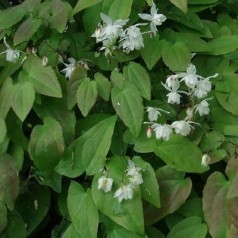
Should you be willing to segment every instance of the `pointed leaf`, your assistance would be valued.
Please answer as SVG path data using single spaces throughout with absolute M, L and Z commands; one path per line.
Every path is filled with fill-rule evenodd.
M 99 220 L 99 217 L 97 209 L 92 199 L 91 191 L 89 190 L 88 189 L 86 193 L 83 188 L 80 184 L 79 184 L 73 181 L 72 181 L 69 188 L 67 201 L 68 207 L 69 212 L 73 226 L 82 237 L 92 238 L 96 238 L 97 236 L 97 232 Z
M 58 98 L 62 97 L 62 93 L 61 88 L 55 73 L 51 66 L 44 67 L 42 66 L 42 62 L 39 58 L 32 55 L 30 55 L 26 60 L 23 66 L 23 69 L 27 72 L 28 76 L 27 78 L 33 85 L 36 92 L 43 95 L 54 97 L 58 97 Z
M 35 98 L 35 92 L 32 83 L 31 83 L 27 81 L 23 81 L 25 82 L 20 82 L 15 85 L 14 86 L 12 103 L 12 107 L 14 111 L 20 119 L 23 122 L 30 111 L 33 105 Z
M 200 149 L 188 139 L 182 136 L 178 135 L 172 135 L 169 141 L 164 141 L 159 145 L 155 151 L 156 154 L 166 163 L 173 168 L 175 168 L 180 171 L 190 172 L 197 173 L 202 173 L 209 169 L 208 168 L 204 166 L 201 165 L 202 153 Z
M 159 40 L 159 37 L 157 36 L 150 38 L 149 36 L 145 36 L 144 39 L 144 48 L 141 49 L 141 55 L 148 69 L 151 70 L 159 60 L 161 58 L 162 54 L 162 50 L 164 46 L 165 41 L 163 40 Z
M 71 146 L 67 148 L 59 164 L 57 165 L 56 170 L 59 173 L 66 176 L 74 178 L 82 174 L 86 170 L 88 175 L 92 175 L 99 171 L 104 165 L 106 156 L 109 150 L 114 127 L 116 121 L 116 117 L 114 116 L 106 119 L 100 122 L 94 126 L 77 139 Z
M 0 201 L 0 235 L 5 228 L 6 228 L 7 224 L 7 209 L 4 203 Z
M 64 31 L 67 24 L 68 16 L 68 9 L 66 4 L 60 0 L 53 0 L 52 3 L 52 15 L 50 19 L 50 21 L 52 28 L 54 28 L 60 33 L 62 33 Z
M 30 139 L 29 146 L 29 152 L 34 163 L 37 168 L 44 171 L 52 171 L 55 166 L 58 162 L 60 157 L 64 150 L 64 141 L 61 127 L 59 122 L 47 116 L 44 120 L 44 125 L 38 125 L 33 128 Z
M 205 238 L 207 234 L 207 226 L 204 224 L 202 224 L 201 218 L 194 216 L 185 219 L 178 223 L 172 228 L 167 237 L 168 238 L 182 238 L 186 237 L 197 238 Z
M 150 78 L 148 74 L 144 68 L 139 64 L 132 62 L 130 62 L 129 65 L 123 68 L 123 74 L 126 80 L 127 80 L 133 83 L 139 90 L 141 94 L 141 96 L 148 100 L 150 100 L 151 96 L 151 89 Z
M 106 101 L 108 101 L 110 96 L 111 84 L 109 80 L 104 75 L 100 73 L 96 73 L 94 76 L 95 80 L 97 84 L 97 86 L 98 94 Z
M 14 35 L 14 45 L 16 45 L 26 41 L 29 41 L 39 28 L 41 24 L 41 20 L 39 19 L 28 18 L 27 20 L 26 20 L 19 26 Z
M 24 8 L 20 5 L 18 6 L 11 7 L 7 9 L 1 11 L 0 18 L 0 30 L 6 29 L 11 27 L 17 23 L 22 19 L 25 14 L 26 13 Z
M 82 10 L 90 7 L 101 2 L 103 0 L 78 0 L 78 1 L 74 9 L 74 14 L 75 14 L 81 11 Z
M 177 71 L 186 71 L 187 68 L 189 63 L 190 63 L 191 55 L 186 45 L 181 42 L 179 42 L 172 45 L 171 43 L 167 43 L 164 47 L 162 53 L 162 57 L 164 62 L 169 69 L 176 72 Z
M 0 119 L 0 143 L 2 143 L 3 142 L 7 132 L 6 124 L 4 120 L 1 118 Z
M 114 87 L 111 92 L 112 103 L 114 108 L 116 112 L 120 118 L 129 129 L 133 136 L 136 137 L 138 136 L 140 132 L 143 119 L 143 114 L 144 108 L 142 103 L 142 99 L 138 90 L 131 82 L 125 82 L 124 87 L 125 88 L 121 89 Z
M 185 13 L 187 12 L 187 0 L 170 0 L 171 4 L 172 3 L 181 10 Z
M 95 81 L 90 81 L 90 79 L 89 78 L 85 78 L 79 86 L 78 88 L 76 98 L 77 96 L 77 103 L 80 110 L 83 115 L 84 116 L 86 117 L 96 101 L 98 92 L 97 91 L 97 86 Z

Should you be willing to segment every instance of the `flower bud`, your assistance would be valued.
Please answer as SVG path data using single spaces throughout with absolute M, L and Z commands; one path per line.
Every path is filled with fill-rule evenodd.
M 150 127 L 148 127 L 146 132 L 147 136 L 147 138 L 151 138 L 152 134 L 152 128 Z
M 42 60 L 42 66 L 47 66 L 48 62 L 48 57 L 44 56 Z
M 211 159 L 209 155 L 208 154 L 204 154 L 202 157 L 202 160 L 201 165 L 206 167 L 207 165 L 208 167 L 209 162 L 210 164 Z

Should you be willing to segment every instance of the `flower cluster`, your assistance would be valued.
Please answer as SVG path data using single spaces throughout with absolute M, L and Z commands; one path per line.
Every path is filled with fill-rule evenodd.
M 105 50 L 105 55 L 111 54 L 112 51 L 119 48 L 122 48 L 124 52 L 128 53 L 134 50 L 140 50 L 144 45 L 143 40 L 142 33 L 139 27 L 143 25 L 147 25 L 149 23 L 140 23 L 127 27 L 129 28 L 123 29 L 123 28 L 127 23 L 130 20 L 128 19 L 125 20 L 119 19 L 113 22 L 111 18 L 103 13 L 99 14 L 103 23 L 99 23 L 97 28 L 92 36 L 96 38 L 97 43 L 101 42 L 102 46 L 99 50 Z M 141 19 L 145 20 L 150 22 L 150 31 L 156 36 L 157 29 L 156 27 L 162 24 L 167 18 L 162 14 L 158 14 L 155 4 L 153 3 L 149 14 L 138 14 Z M 117 47 L 116 45 L 117 41 L 119 43 Z
M 205 78 L 201 76 L 196 74 L 196 67 L 192 64 L 190 64 L 185 72 L 177 74 L 172 75 L 168 77 L 165 83 L 166 84 L 162 83 L 165 89 L 170 92 L 166 95 L 168 104 L 175 104 L 179 105 L 182 94 L 186 95 L 190 100 L 192 105 L 188 108 L 186 112 L 187 116 L 182 120 L 175 121 L 171 124 L 162 124 L 156 123 L 159 117 L 164 110 L 157 108 L 151 107 L 147 107 L 148 118 L 149 122 L 145 122 L 145 124 L 149 124 L 147 131 L 147 137 L 151 137 L 154 131 L 157 139 L 169 140 L 171 134 L 174 132 L 183 136 L 188 136 L 193 128 L 193 125 L 200 125 L 192 120 L 194 112 L 199 114 L 201 116 L 208 115 L 210 111 L 208 101 L 213 98 L 208 98 L 204 99 L 208 94 L 211 90 L 211 84 L 210 79 L 218 76 L 218 74 Z M 185 84 L 188 90 L 179 90 L 181 83 Z M 196 106 L 193 102 L 197 102 Z
M 142 172 L 141 174 L 141 169 L 140 167 L 136 167 L 134 162 L 130 160 L 128 160 L 128 166 L 125 172 L 126 178 L 126 182 L 123 182 L 120 186 L 115 192 L 114 194 L 114 198 L 117 198 L 119 203 L 120 203 L 124 200 L 132 199 L 134 194 L 134 189 L 139 185 L 143 183 Z M 113 179 L 108 177 L 109 176 L 102 175 L 98 180 L 98 189 L 102 190 L 106 193 L 112 191 Z

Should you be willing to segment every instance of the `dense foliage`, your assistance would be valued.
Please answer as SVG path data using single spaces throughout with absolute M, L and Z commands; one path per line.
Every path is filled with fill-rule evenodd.
M 26 0 L 11 5 L 6 1 L 0 2 L 0 206 L 0 238 L 44 237 L 61 238 L 185 238 L 238 238 L 238 164 L 237 155 L 238 135 L 238 2 L 233 0 L 136 0 Z

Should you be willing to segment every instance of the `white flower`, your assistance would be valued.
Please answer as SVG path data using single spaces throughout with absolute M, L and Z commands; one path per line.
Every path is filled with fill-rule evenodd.
M 191 130 L 193 127 L 192 128 L 191 123 L 197 124 L 195 123 L 190 121 L 180 120 L 181 121 L 176 121 L 172 123 L 172 126 L 175 130 L 176 134 L 179 134 L 183 136 L 187 136 L 191 131 Z
M 146 20 L 151 22 L 150 25 L 151 30 L 154 34 L 155 36 L 157 31 L 157 30 L 156 26 L 161 25 L 167 18 L 162 14 L 158 14 L 157 11 L 156 6 L 153 2 L 150 12 L 150 14 L 138 14 L 141 19 Z
M 137 26 L 142 24 L 136 24 L 138 25 L 133 25 L 127 28 L 124 32 L 120 41 L 120 43 L 119 47 L 122 47 L 124 52 L 128 53 L 131 51 L 136 50 L 140 50 L 143 46 L 144 48 L 143 38 L 140 30 Z
M 127 176 L 133 176 L 138 174 L 141 170 L 141 169 L 140 167 L 136 167 L 134 162 L 132 160 L 128 160 L 127 174 L 126 172 Z
M 157 108 L 149 107 L 148 107 L 147 106 L 148 118 L 150 122 L 157 121 L 159 115 L 161 115 L 158 109 L 157 111 Z
M 6 61 L 12 62 L 15 63 L 20 56 L 20 51 L 16 50 L 14 50 L 8 45 L 6 41 L 6 37 L 4 37 L 4 43 L 7 49 L 7 50 L 1 53 L 1 54 L 6 53 Z
M 187 73 L 182 73 L 177 76 L 182 77 L 181 81 L 185 81 L 185 83 L 189 88 L 193 88 L 197 85 L 198 81 L 198 76 L 196 74 L 196 67 L 192 64 L 190 64 L 187 69 Z
M 121 185 L 119 189 L 117 190 L 116 191 L 114 195 L 114 198 L 117 198 L 119 202 L 120 203 L 121 203 L 123 199 L 128 200 L 128 199 L 132 199 L 133 197 L 133 186 L 131 185 Z
M 162 139 L 166 141 L 168 141 L 170 137 L 170 136 L 172 133 L 172 129 L 171 125 L 165 124 L 163 125 L 155 123 L 156 124 L 152 125 L 153 130 L 154 128 L 155 134 L 157 139 Z
M 193 108 L 195 108 L 195 112 L 198 112 L 200 116 L 207 115 L 208 115 L 210 111 L 208 102 L 205 100 L 202 101 Z
M 197 84 L 196 88 L 194 88 L 193 92 L 194 96 L 195 96 L 199 99 L 200 99 L 207 96 L 208 92 L 212 91 L 211 90 L 211 84 L 208 78 L 207 78 L 203 80 L 199 80 Z
M 100 16 L 103 22 L 103 25 L 99 25 L 95 32 L 95 33 L 91 36 L 96 38 L 96 42 L 101 42 L 106 40 L 110 40 L 111 41 L 116 38 L 120 36 L 123 32 L 123 31 L 122 27 L 127 23 L 129 19 L 123 20 L 120 19 L 113 22 L 111 18 L 108 16 L 102 13 L 101 12 Z M 109 42 L 106 43 L 108 44 L 104 44 L 104 45 L 108 45 Z
M 67 67 L 60 71 L 63 73 L 64 73 L 66 78 L 70 78 L 77 64 L 76 60 L 73 58 L 68 58 L 69 64 L 65 64 L 67 63 L 61 62 Z
M 129 178 L 130 184 L 133 186 L 139 185 L 143 183 L 143 182 L 142 174 L 141 173 L 138 173 L 134 175 L 130 177 Z
M 178 75 L 173 75 L 169 76 L 166 80 L 166 85 L 171 88 L 179 88 L 180 84 L 178 79 Z
M 143 183 L 143 180 L 142 175 L 140 171 L 141 171 L 141 168 L 140 167 L 136 167 L 134 162 L 132 160 L 128 160 L 128 166 L 126 175 L 129 176 L 129 180 L 131 185 L 133 186 L 138 185 Z
M 208 165 L 211 160 L 210 156 L 208 154 L 204 154 L 202 157 L 201 165 L 207 167 L 205 166 L 209 166 Z
M 108 178 L 104 176 L 101 176 L 98 180 L 98 189 L 102 189 L 104 192 L 108 192 L 111 191 L 112 186 L 113 182 L 113 179 L 112 178 Z
M 168 87 L 168 86 L 162 83 L 161 84 L 169 91 L 171 92 L 166 95 L 168 98 L 168 103 L 173 104 L 175 103 L 179 105 L 180 103 L 180 99 L 181 95 L 178 93 L 181 93 L 188 94 L 188 93 L 184 91 L 178 90 L 179 88 L 179 84 L 173 84 L 172 87 Z

